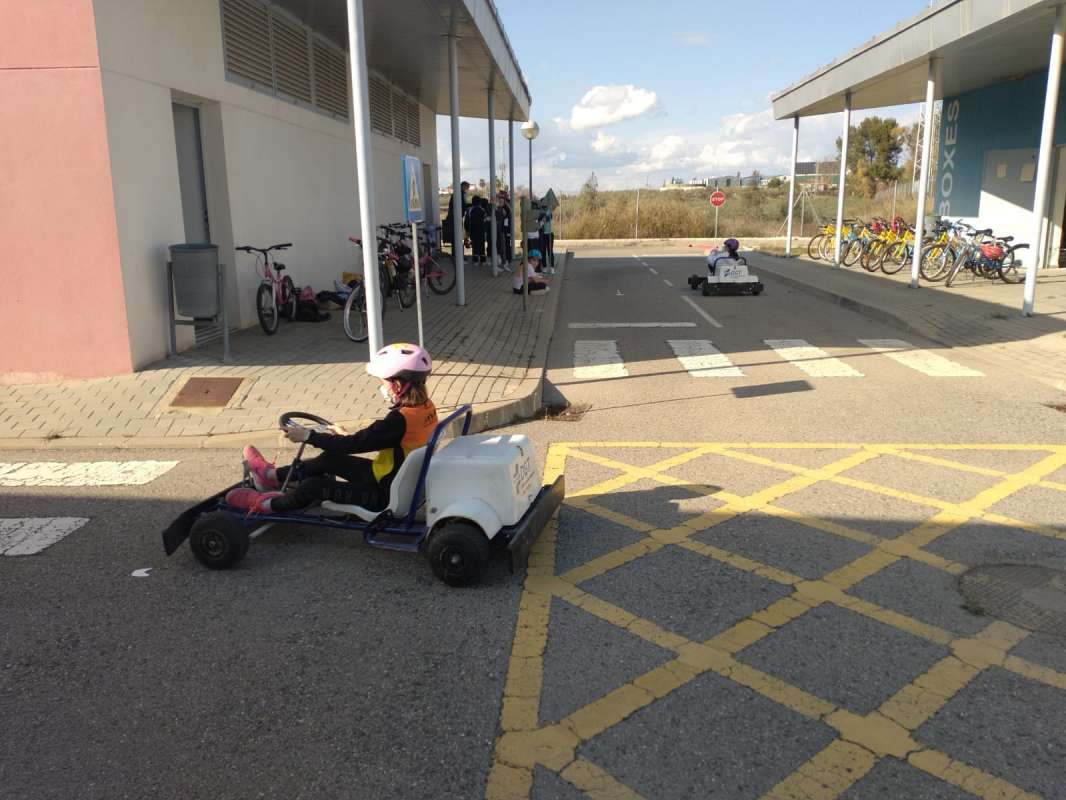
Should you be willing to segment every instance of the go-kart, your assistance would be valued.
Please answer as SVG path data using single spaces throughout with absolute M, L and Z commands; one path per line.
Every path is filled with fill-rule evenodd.
M 727 256 L 716 256 L 712 254 L 708 259 L 708 276 L 692 275 L 687 282 L 692 290 L 701 290 L 704 296 L 723 294 L 748 294 L 759 295 L 765 287 L 757 276 L 749 273 L 746 259 L 742 257 L 734 259 Z
M 195 558 L 211 569 L 228 569 L 241 562 L 252 540 L 276 524 L 310 525 L 357 532 L 373 547 L 424 554 L 436 576 L 452 586 L 474 582 L 487 567 L 494 549 L 508 549 L 511 571 L 526 565 L 530 548 L 563 499 L 566 490 L 562 475 L 551 485 L 539 486 L 540 473 L 530 441 L 523 435 L 468 434 L 472 411 L 466 404 L 438 423 L 427 445 L 408 454 L 391 484 L 389 504 L 383 512 L 327 501 L 298 511 L 253 515 L 225 504 L 225 494 L 233 488 L 252 485 L 246 469 L 244 479 L 181 513 L 162 533 L 164 548 L 169 557 L 187 538 Z M 280 417 L 281 428 L 300 427 L 322 432 L 332 424 L 319 416 L 300 412 L 287 412 Z M 459 417 L 465 415 L 461 434 L 438 449 L 438 440 Z M 299 480 L 304 443 L 300 446 L 289 474 Z

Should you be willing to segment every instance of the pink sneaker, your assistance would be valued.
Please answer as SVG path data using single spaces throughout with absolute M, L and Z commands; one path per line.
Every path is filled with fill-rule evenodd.
M 280 485 L 276 478 L 269 477 L 269 471 L 275 465 L 267 461 L 257 448 L 252 445 L 246 445 L 243 454 L 244 463 L 250 474 L 255 488 L 261 492 L 278 489 Z
M 261 492 L 245 487 L 241 487 L 228 492 L 225 497 L 225 502 L 231 507 L 247 510 L 250 516 L 259 513 L 270 513 L 270 508 L 265 505 L 271 499 L 282 496 L 281 492 Z

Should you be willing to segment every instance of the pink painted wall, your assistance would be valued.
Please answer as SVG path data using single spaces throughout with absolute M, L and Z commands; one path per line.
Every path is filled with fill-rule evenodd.
M 38 0 L 15 2 L 0 1 L 0 31 L 4 31 L 0 57 L 0 234 L 3 251 L 4 287 L 0 294 L 0 383 L 37 382 L 125 373 L 132 369 L 92 0 Z

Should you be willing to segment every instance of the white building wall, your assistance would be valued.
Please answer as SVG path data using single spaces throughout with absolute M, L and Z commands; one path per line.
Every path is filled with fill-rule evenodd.
M 351 125 L 225 80 L 219 0 L 94 0 L 125 291 L 135 368 L 165 357 L 167 340 L 164 268 L 167 245 L 184 241 L 171 106 L 172 100 L 200 105 L 211 237 L 220 247 L 220 258 L 226 265 L 232 325 L 257 325 L 254 307 L 256 278 L 251 257 L 234 252 L 234 245 L 267 245 L 291 240 L 294 246 L 281 257 L 297 285 L 327 288 L 358 260 L 346 236 L 359 230 L 354 152 Z M 421 148 L 373 134 L 376 216 L 379 223 L 402 219 L 400 154 L 414 155 L 436 167 L 435 114 L 422 106 Z M 192 336 L 179 328 L 180 342 L 187 344 Z M 436 197 L 436 186 L 426 194 Z

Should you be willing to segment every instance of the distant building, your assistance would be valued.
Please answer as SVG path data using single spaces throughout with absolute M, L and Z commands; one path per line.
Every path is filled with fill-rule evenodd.
M 796 162 L 796 184 L 815 191 L 824 191 L 837 188 L 839 181 L 839 172 L 840 166 L 839 161 L 829 161 L 817 162 L 812 161 L 808 162 Z
M 686 181 L 684 179 L 672 177 L 669 182 L 660 187 L 660 191 L 681 191 L 706 189 L 710 182 L 706 179 L 698 179 L 694 178 Z

